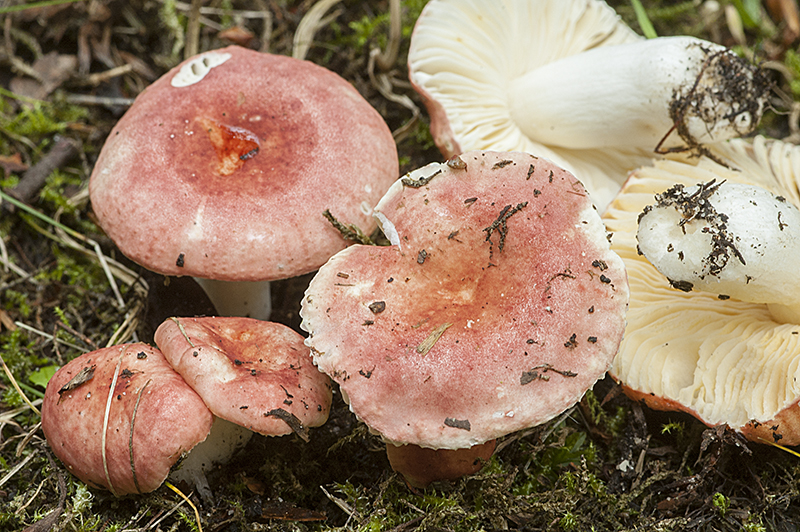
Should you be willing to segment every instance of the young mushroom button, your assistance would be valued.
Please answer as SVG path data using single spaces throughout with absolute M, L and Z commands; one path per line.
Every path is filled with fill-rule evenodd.
M 125 255 L 148 269 L 167 275 L 189 275 L 198 278 L 221 314 L 268 319 L 270 310 L 268 282 L 312 272 L 348 244 L 322 215 L 327 209 L 341 221 L 354 224 L 368 232 L 376 226 L 370 211 L 398 175 L 396 146 L 384 120 L 351 85 L 336 74 L 312 63 L 233 46 L 200 54 L 175 67 L 141 93 L 110 134 L 98 158 L 89 183 L 92 206 L 100 224 Z
M 377 218 L 392 246 L 380 247 L 357 245 L 335 254 L 317 273 L 304 296 L 301 315 L 316 364 L 337 382 L 353 413 L 385 438 L 393 465 L 445 462 L 445 457 L 419 456 L 431 450 L 477 450 L 478 459 L 487 458 L 497 437 L 547 421 L 575 403 L 608 368 L 621 338 L 629 293 L 622 261 L 609 248 L 606 232 L 581 183 L 573 175 L 544 159 L 525 153 L 468 152 L 445 163 L 428 165 L 396 181 L 375 209 Z M 435 479 L 412 470 L 400 469 L 412 485 L 424 485 Z M 474 472 L 475 456 L 463 460 L 455 456 L 452 461 Z M 456 477 L 444 470 L 433 475 L 440 479 Z

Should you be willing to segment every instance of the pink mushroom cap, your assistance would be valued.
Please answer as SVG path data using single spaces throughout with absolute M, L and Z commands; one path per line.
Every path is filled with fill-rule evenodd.
M 89 485 L 108 489 L 117 496 L 152 491 L 161 485 L 178 459 L 206 438 L 211 428 L 213 416 L 202 400 L 167 363 L 160 351 L 145 344 L 123 344 L 84 354 L 74 359 L 58 370 L 48 383 L 42 406 L 42 427 L 47 440 L 54 453 L 74 475 Z M 103 446 L 103 429 L 108 409 L 105 450 Z M 113 382 L 112 398 L 109 404 L 109 390 Z
M 102 149 L 90 179 L 90 199 L 101 226 L 127 257 L 152 270 L 169 275 L 189 275 L 224 281 L 269 281 L 297 276 L 314 270 L 347 244 L 321 213 L 328 208 L 340 221 L 355 224 L 368 232 L 376 226 L 370 211 L 398 175 L 397 147 L 384 120 L 350 84 L 330 71 L 306 61 L 231 46 L 195 56 L 168 72 L 145 90 L 115 126 Z
M 171 318 L 162 323 L 155 333 L 155 340 L 172 366 L 203 399 L 215 415 L 267 436 L 284 435 L 294 431 L 305 438 L 307 428 L 320 426 L 327 420 L 331 402 L 331 380 L 315 367 L 308 348 L 304 344 L 303 337 L 284 325 L 247 318 L 210 318 Z
M 390 442 L 440 449 L 466 448 L 551 419 L 579 400 L 610 366 L 622 337 L 629 294 L 623 262 L 610 248 L 605 229 L 581 183 L 573 175 L 544 159 L 521 153 L 468 152 L 445 163 L 429 165 L 396 182 L 375 209 L 391 247 L 354 246 L 336 254 L 317 272 L 304 297 L 301 313 L 316 364 L 339 384 L 353 412 Z

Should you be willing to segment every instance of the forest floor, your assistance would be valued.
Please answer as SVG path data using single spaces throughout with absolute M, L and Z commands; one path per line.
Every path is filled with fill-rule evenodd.
M 354 417 L 337 392 L 329 423 L 312 431 L 308 444 L 296 436 L 276 438 L 255 437 L 231 463 L 209 474 L 213 502 L 189 494 L 190 505 L 166 486 L 146 495 L 116 498 L 106 491 L 86 488 L 51 455 L 41 430 L 39 408 L 47 380 L 55 369 L 81 353 L 133 337 L 151 343 L 155 327 L 168 316 L 212 313 L 207 300 L 192 280 L 174 279 L 169 283 L 124 258 L 94 222 L 86 189 L 92 166 L 109 131 L 137 94 L 191 51 L 203 51 L 234 43 L 289 56 L 297 26 L 315 2 L 278 0 L 207 0 L 197 14 L 190 4 L 172 0 L 89 0 L 16 10 L 14 1 L 0 3 L 3 24 L 0 48 L 0 188 L 23 198 L 31 210 L 11 206 L 5 195 L 0 216 L 0 350 L 5 367 L 0 376 L 0 530 L 58 531 L 199 530 L 210 532 L 257 530 L 472 531 L 477 530 L 732 530 L 796 532 L 800 526 L 800 458 L 784 449 L 748 442 L 725 428 L 709 428 L 687 415 L 651 411 L 625 398 L 611 379 L 601 380 L 577 406 L 548 424 L 506 437 L 489 463 L 475 476 L 414 490 L 390 469 L 382 442 Z M 425 1 L 404 0 L 400 54 L 385 75 L 398 98 L 387 98 L 370 78 L 370 50 L 387 46 L 388 0 L 346 0 L 334 6 L 318 27 L 306 58 L 334 71 L 352 83 L 379 112 L 396 135 L 402 173 L 442 158 L 431 138 L 424 106 L 407 81 L 406 57 L 411 29 Z M 657 35 L 691 34 L 728 45 L 772 70 L 775 81 L 773 105 L 760 130 L 775 138 L 796 138 L 800 66 L 796 1 L 642 1 Z M 299 301 L 310 275 L 275 284 L 273 319 L 299 330 Z M 631 28 L 641 31 L 631 2 L 611 2 Z

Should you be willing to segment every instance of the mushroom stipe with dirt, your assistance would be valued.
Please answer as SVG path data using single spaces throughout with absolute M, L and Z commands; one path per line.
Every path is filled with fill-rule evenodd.
M 719 44 L 684 36 L 644 39 L 625 24 L 603 0 L 513 0 L 502 2 L 466 2 L 458 0 L 432 0 L 427 4 L 415 26 L 409 52 L 409 77 L 429 110 L 433 138 L 446 158 L 467 150 L 519 150 L 546 157 L 580 177 L 601 211 L 613 199 L 628 172 L 665 152 L 680 150 L 708 153 L 704 145 L 747 134 L 756 127 L 766 106 L 770 84 L 764 72 Z
M 603 217 L 613 236 L 612 247 L 625 261 L 631 288 L 631 299 L 626 332 L 610 373 L 630 397 L 655 409 L 688 412 L 710 426 L 726 425 L 754 441 L 794 445 L 800 444 L 800 324 L 795 260 L 800 224 L 798 182 L 800 174 L 800 150 L 793 144 L 757 137 L 751 141 L 735 139 L 714 147 L 714 156 L 726 165 L 707 158 L 661 161 L 634 171 Z

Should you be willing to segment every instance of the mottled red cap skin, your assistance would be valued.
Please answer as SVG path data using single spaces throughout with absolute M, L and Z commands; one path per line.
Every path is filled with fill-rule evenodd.
M 303 337 L 284 325 L 247 318 L 173 318 L 165 321 L 156 331 L 155 340 L 171 364 L 200 395 L 214 414 L 256 432 L 270 436 L 287 434 L 301 427 L 290 425 L 295 418 L 303 428 L 321 426 L 328 418 L 331 400 L 331 380 L 314 366 L 309 349 L 303 342 Z
M 231 57 L 211 69 L 199 82 L 178 88 L 170 84 L 186 61 L 148 87 L 112 130 L 100 154 L 90 180 L 91 203 L 101 225 L 125 255 L 149 269 L 169 275 L 189 275 L 225 281 L 275 280 L 311 272 L 347 244 L 321 213 L 328 208 L 339 221 L 356 224 L 368 233 L 376 226 L 370 211 L 398 175 L 397 152 L 391 133 L 380 115 L 341 77 L 312 63 L 232 46 L 211 52 Z
M 375 210 L 396 228 L 396 244 L 388 247 L 353 246 L 337 254 L 314 277 L 304 297 L 301 313 L 316 364 L 338 382 L 358 417 L 389 440 L 433 448 L 465 448 L 546 421 L 575 403 L 608 369 L 622 337 L 629 294 L 623 262 L 609 247 L 604 227 L 581 183 L 572 175 L 544 159 L 520 153 L 469 152 L 442 165 L 434 164 L 415 172 L 416 186 L 396 182 Z
M 214 417 L 200 398 L 169 365 L 159 351 L 144 344 L 124 344 L 81 355 L 60 368 L 48 383 L 42 406 L 42 428 L 52 450 L 72 473 L 90 486 L 107 488 L 117 496 L 153 491 L 161 485 L 178 459 L 208 436 Z M 109 476 L 104 474 L 102 437 L 109 390 L 116 371 L 118 375 L 110 406 L 106 436 L 106 460 Z

